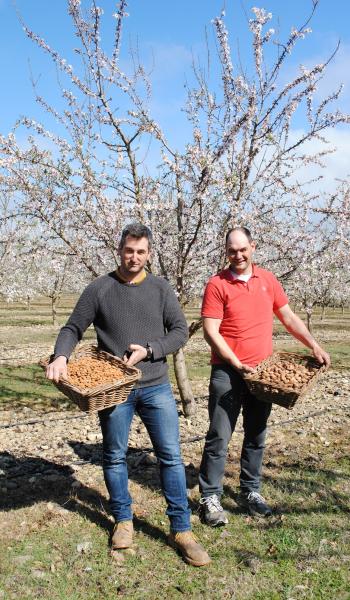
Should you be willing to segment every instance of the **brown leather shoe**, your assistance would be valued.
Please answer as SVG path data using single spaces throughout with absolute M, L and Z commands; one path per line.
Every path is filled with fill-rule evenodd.
M 132 520 L 127 520 L 116 523 L 114 527 L 113 532 L 111 539 L 111 546 L 113 550 L 120 549 L 125 549 L 131 547 L 133 542 L 133 524 Z
M 176 549 L 182 554 L 184 560 L 191 565 L 199 567 L 208 565 L 211 561 L 210 557 L 201 544 L 198 543 L 193 534 L 192 531 L 186 531 L 182 532 L 171 532 L 168 538 L 169 544 Z

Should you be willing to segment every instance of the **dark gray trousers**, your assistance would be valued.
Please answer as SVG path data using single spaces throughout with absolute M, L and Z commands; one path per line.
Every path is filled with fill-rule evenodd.
M 200 468 L 199 483 L 201 495 L 205 497 L 216 494 L 220 497 L 222 493 L 228 445 L 234 431 L 241 407 L 243 411 L 244 440 L 241 453 L 240 466 L 240 487 L 243 492 L 260 491 L 261 472 L 267 425 L 267 421 L 271 411 L 271 404 L 259 401 L 250 394 L 243 380 L 237 372 L 227 365 L 213 365 L 210 382 L 209 393 L 209 415 L 210 423 Z

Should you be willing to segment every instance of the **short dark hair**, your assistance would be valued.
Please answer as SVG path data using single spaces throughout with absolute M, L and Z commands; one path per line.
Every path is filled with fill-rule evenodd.
M 231 233 L 238 231 L 242 232 L 247 238 L 250 244 L 251 242 L 252 244 L 253 239 L 252 235 L 250 231 L 247 227 L 243 226 L 238 226 L 230 229 L 227 233 L 225 239 L 225 245 L 227 245 L 228 239 Z
M 122 232 L 119 244 L 119 249 L 123 248 L 127 235 L 137 239 L 146 238 L 148 242 L 149 251 L 151 250 L 153 239 L 152 233 L 150 229 L 146 226 L 142 224 L 137 222 L 133 222 L 128 225 L 124 228 Z

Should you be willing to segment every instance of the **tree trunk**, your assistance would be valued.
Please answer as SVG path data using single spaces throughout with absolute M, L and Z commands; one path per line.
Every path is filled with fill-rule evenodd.
M 344 315 L 345 313 L 345 309 L 344 305 L 340 308 L 342 309 L 342 313 L 340 314 Z
M 321 320 L 323 320 L 325 316 L 326 312 L 326 308 L 324 304 L 322 307 L 321 316 Z
M 191 323 L 189 327 L 189 338 L 191 338 L 202 326 L 202 319 L 200 318 Z
M 31 306 L 31 298 L 28 296 L 27 295 L 26 302 L 26 306 L 27 310 L 30 310 Z
M 307 311 L 306 313 L 307 323 L 307 327 L 310 333 L 312 333 L 312 323 L 311 325 L 312 317 L 312 311 Z
M 173 360 L 174 368 L 177 384 L 179 391 L 182 404 L 183 412 L 186 417 L 190 416 L 194 410 L 194 398 L 190 383 L 188 377 L 186 364 L 185 359 L 184 352 L 181 347 L 177 352 L 173 354 Z
M 53 325 L 57 325 L 57 299 L 56 297 L 52 297 L 51 300 L 52 322 Z

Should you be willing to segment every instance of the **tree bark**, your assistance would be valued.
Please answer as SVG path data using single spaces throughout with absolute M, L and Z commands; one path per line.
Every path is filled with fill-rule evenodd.
M 53 325 L 57 325 L 57 299 L 56 297 L 52 297 L 51 300 L 52 322 Z
M 189 327 L 189 338 L 191 338 L 202 326 L 202 319 L 200 318 L 191 323 Z
M 321 320 L 323 320 L 325 316 L 326 312 L 326 308 L 325 305 L 322 305 L 321 318 Z
M 182 404 L 183 411 L 185 416 L 188 417 L 193 414 L 194 408 L 194 398 L 190 383 L 188 377 L 185 359 L 184 352 L 181 347 L 177 352 L 173 354 L 173 361 L 176 380 L 179 391 Z
M 312 322 L 311 324 L 312 318 L 312 313 L 311 311 L 307 311 L 306 313 L 307 323 L 307 327 L 310 333 L 312 333 Z

